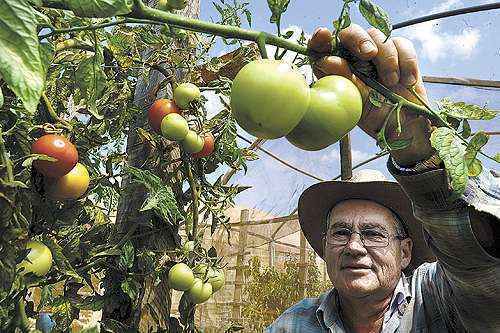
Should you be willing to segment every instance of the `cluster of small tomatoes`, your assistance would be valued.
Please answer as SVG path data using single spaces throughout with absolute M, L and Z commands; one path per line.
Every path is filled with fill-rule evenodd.
M 224 286 L 225 282 L 225 276 L 222 270 L 210 267 L 202 263 L 196 265 L 192 270 L 186 263 L 180 262 L 172 267 L 169 271 L 168 278 L 169 285 L 172 289 L 185 292 L 191 301 L 196 304 L 202 303 L 208 300 L 213 294 Z M 183 250 L 186 252 L 192 252 L 194 249 L 194 241 L 189 241 L 185 243 Z
M 155 101 L 149 109 L 148 113 L 149 123 L 151 127 L 155 132 L 160 133 L 169 140 L 178 141 L 186 152 L 190 153 L 193 158 L 200 158 L 209 156 L 214 150 L 214 138 L 212 134 L 208 132 L 201 135 L 190 129 L 187 120 L 182 116 L 181 111 L 189 108 L 191 102 L 199 99 L 201 95 L 199 88 L 195 85 L 191 83 L 183 83 L 176 87 L 173 94 L 173 100 L 167 99 L 159 99 Z

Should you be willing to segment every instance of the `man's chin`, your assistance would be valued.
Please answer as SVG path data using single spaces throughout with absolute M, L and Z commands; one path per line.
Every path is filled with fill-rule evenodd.
M 343 291 L 348 294 L 354 297 L 360 297 L 371 294 L 377 289 L 378 285 L 377 280 L 375 275 L 367 273 L 354 276 L 350 274 L 343 274 L 343 279 L 342 283 L 338 284 L 337 287 L 339 289 L 344 289 Z

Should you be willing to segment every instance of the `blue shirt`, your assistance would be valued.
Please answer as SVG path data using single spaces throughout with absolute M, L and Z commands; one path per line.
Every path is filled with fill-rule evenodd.
M 493 223 L 498 223 L 500 214 L 500 179 L 491 174 L 481 179 L 471 179 L 465 193 L 461 199 L 451 203 L 448 199 L 450 193 L 446 187 L 446 175 L 441 169 L 410 176 L 392 167 L 391 172 L 406 191 L 413 203 L 415 216 L 422 221 L 427 242 L 437 258 L 437 262 L 421 264 L 409 278 L 402 274 L 393 294 L 389 309 L 385 314 L 381 333 L 406 332 L 500 332 L 500 259 L 487 252 L 478 242 L 472 230 L 469 215 L 469 208 L 473 207 L 478 211 L 484 212 Z M 319 297 L 305 299 L 288 309 L 265 330 L 266 333 L 291 332 L 309 333 L 318 332 L 346 332 L 339 314 L 338 293 L 334 288 Z M 497 247 L 500 240 L 495 239 Z M 418 189 L 411 187 L 419 185 Z

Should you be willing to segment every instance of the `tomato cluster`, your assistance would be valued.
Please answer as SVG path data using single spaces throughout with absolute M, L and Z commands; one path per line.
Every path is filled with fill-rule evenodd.
M 283 61 L 263 59 L 250 62 L 240 70 L 233 81 L 231 92 L 231 109 L 239 125 L 249 133 L 260 138 L 274 139 L 286 136 L 287 140 L 299 148 L 306 150 L 320 150 L 338 141 L 352 129 L 358 122 L 361 116 L 362 102 L 361 94 L 355 85 L 349 80 L 341 76 L 330 76 L 324 77 L 314 83 L 310 89 L 303 76 L 292 66 Z
M 201 97 L 201 93 L 198 87 L 191 83 L 183 83 L 174 89 L 174 100 L 164 99 L 159 99 L 154 102 L 148 111 L 149 124 L 154 131 L 161 134 L 168 139 L 174 141 L 179 141 L 185 151 L 192 154 L 192 158 L 200 158 L 208 156 L 214 151 L 214 136 L 210 133 L 205 133 L 201 135 L 190 129 L 187 120 L 181 115 L 181 110 L 189 108 L 190 104 Z
M 198 304 L 205 302 L 210 298 L 212 294 L 221 289 L 225 282 L 225 276 L 223 271 L 219 269 L 215 269 L 204 264 L 199 264 L 192 270 L 186 263 L 176 263 L 170 270 L 168 276 L 169 285 L 173 289 L 186 292 L 193 303 Z
M 39 154 L 48 156 L 51 160 L 39 159 L 34 161 L 33 164 L 37 171 L 44 175 L 45 190 L 49 198 L 57 200 L 78 199 L 86 192 L 90 182 L 90 178 L 87 168 L 82 164 L 78 163 L 78 152 L 76 148 L 68 139 L 63 136 L 51 134 L 48 134 L 41 137 L 33 143 L 31 150 L 32 154 Z

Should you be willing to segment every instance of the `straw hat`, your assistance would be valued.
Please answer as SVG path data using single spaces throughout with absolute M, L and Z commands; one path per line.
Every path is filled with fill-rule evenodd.
M 421 222 L 414 217 L 411 202 L 398 183 L 388 181 L 381 172 L 374 170 L 361 170 L 352 177 L 350 181 L 328 181 L 315 184 L 306 189 L 300 197 L 298 207 L 299 221 L 303 232 L 309 243 L 318 255 L 323 258 L 322 238 L 326 230 L 328 213 L 337 203 L 349 199 L 361 199 L 373 201 L 388 208 L 398 215 L 402 221 L 409 236 L 413 240 L 412 258 L 409 265 L 404 271 L 408 274 L 424 262 L 431 262 L 436 260 L 426 243 Z

